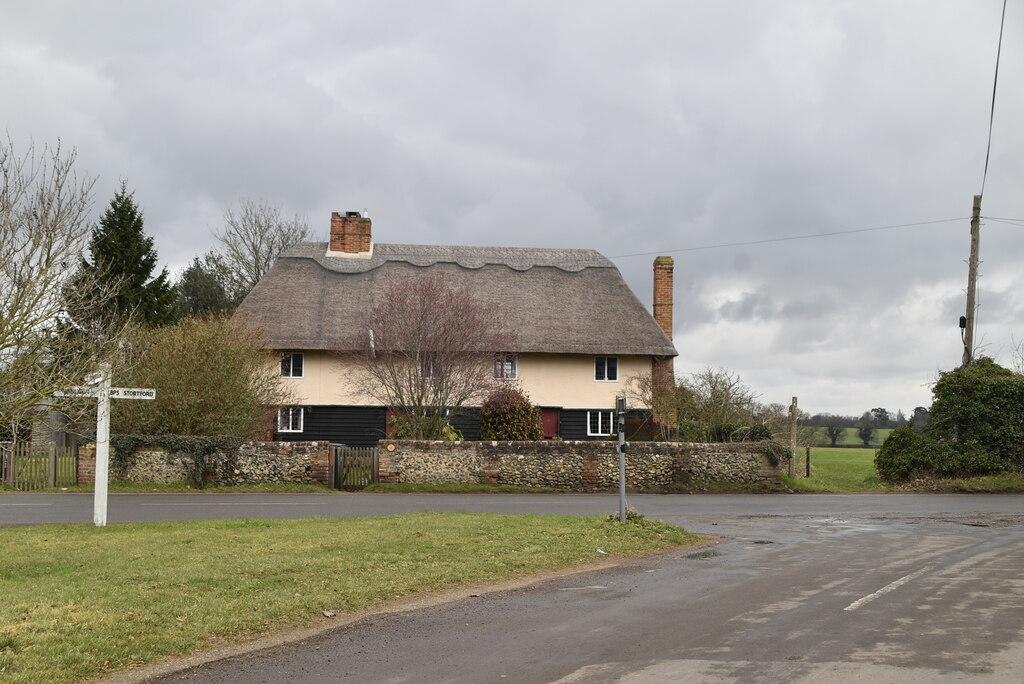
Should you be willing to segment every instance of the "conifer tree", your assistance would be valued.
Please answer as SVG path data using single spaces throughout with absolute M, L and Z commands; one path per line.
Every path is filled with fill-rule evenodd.
M 157 262 L 157 254 L 151 237 L 145 235 L 142 214 L 135 202 L 133 194 L 127 190 L 126 182 L 122 181 L 120 188 L 115 194 L 91 236 L 89 247 L 92 263 L 83 260 L 83 270 L 95 276 L 95 280 L 105 287 L 111 288 L 117 293 L 108 300 L 101 315 L 106 320 L 122 319 L 129 316 L 145 325 L 161 325 L 174 320 L 175 294 L 173 286 L 169 283 L 166 268 L 153 277 Z
M 178 317 L 192 316 L 201 317 L 224 312 L 230 312 L 233 307 L 215 265 L 211 265 L 210 254 L 203 260 L 196 257 L 180 276 L 176 284 L 176 304 Z

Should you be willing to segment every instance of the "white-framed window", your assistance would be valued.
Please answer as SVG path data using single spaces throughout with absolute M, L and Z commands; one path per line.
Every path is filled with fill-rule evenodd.
M 612 433 L 613 418 L 614 412 L 610 410 L 602 411 L 587 411 L 587 432 L 588 436 L 606 436 Z
M 422 379 L 431 380 L 437 379 L 442 376 L 443 367 L 440 360 L 431 354 L 426 354 L 419 359 L 419 374 Z
M 299 352 L 285 352 L 281 354 L 281 369 L 280 376 L 284 378 L 303 378 L 303 353 Z
M 278 410 L 277 419 L 277 432 L 303 432 L 303 411 L 302 407 L 283 407 Z
M 597 356 L 595 359 L 595 381 L 610 382 L 618 382 L 618 357 L 610 356 Z
M 499 380 L 518 380 L 517 356 L 513 354 L 500 354 L 495 357 L 493 378 Z

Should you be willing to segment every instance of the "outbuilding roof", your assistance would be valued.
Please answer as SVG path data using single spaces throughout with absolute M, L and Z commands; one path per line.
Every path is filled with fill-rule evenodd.
M 629 288 L 618 270 L 609 260 L 594 250 L 418 245 L 375 243 L 371 258 L 327 256 L 327 243 L 303 243 L 283 253 L 276 263 L 239 306 L 237 314 L 263 328 L 268 349 L 355 351 L 365 336 L 358 328 L 366 310 L 374 305 L 377 297 L 393 284 L 425 274 L 441 278 L 453 286 L 464 289 L 500 312 L 517 337 L 515 352 L 669 356 L 678 354 L 669 339 Z

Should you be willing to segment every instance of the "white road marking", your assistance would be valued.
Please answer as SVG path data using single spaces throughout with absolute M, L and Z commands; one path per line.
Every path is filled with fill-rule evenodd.
M 188 506 L 190 507 L 201 506 L 273 506 L 277 505 L 284 506 L 320 506 L 325 504 L 318 502 L 262 502 L 258 503 L 248 502 L 236 502 L 234 503 L 204 503 L 200 504 L 194 503 L 142 503 L 137 505 L 144 507 L 157 507 L 162 506 L 166 507 L 173 506 Z
M 855 601 L 845 608 L 844 611 L 852 611 L 885 594 L 890 592 L 903 585 L 919 577 L 928 571 L 934 566 L 926 566 L 913 573 L 909 574 L 894 581 L 875 592 Z

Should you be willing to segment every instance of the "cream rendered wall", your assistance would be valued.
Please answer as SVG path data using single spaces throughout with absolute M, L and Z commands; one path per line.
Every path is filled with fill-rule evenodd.
M 280 378 L 282 385 L 291 390 L 295 394 L 296 404 L 313 405 L 377 405 L 374 401 L 362 395 L 355 388 L 357 384 L 354 377 L 355 371 L 351 362 L 328 352 L 303 350 L 303 378 Z M 280 356 L 275 356 L 275 368 L 280 368 L 277 360 Z
M 537 354 L 519 354 L 518 359 L 519 382 L 535 405 L 578 409 L 614 407 L 616 396 L 628 394 L 630 377 L 635 376 L 651 377 L 651 358 L 647 356 L 619 356 L 619 380 L 612 382 L 594 380 L 594 356 L 585 355 Z M 374 400 L 358 392 L 355 372 L 352 362 L 326 352 L 304 351 L 303 378 L 281 378 L 282 384 L 294 392 L 296 404 L 315 405 L 377 405 Z M 279 367 L 275 356 L 275 369 Z M 637 408 L 631 398 L 630 405 Z
M 619 356 L 618 381 L 595 381 L 595 357 L 587 355 L 537 354 L 519 354 L 518 359 L 519 383 L 529 395 L 532 403 L 539 406 L 554 406 L 568 409 L 603 408 L 614 408 L 617 395 L 629 395 L 630 377 L 639 376 L 650 378 L 652 361 L 650 356 Z M 629 403 L 632 408 L 639 408 L 632 397 Z

